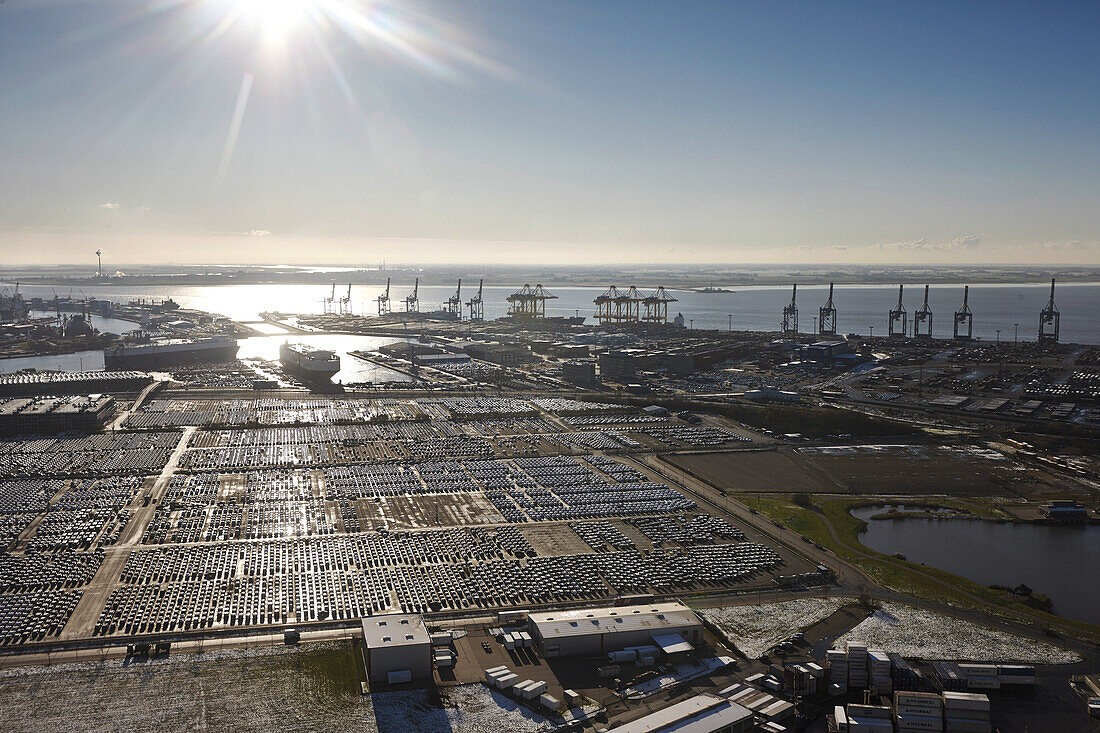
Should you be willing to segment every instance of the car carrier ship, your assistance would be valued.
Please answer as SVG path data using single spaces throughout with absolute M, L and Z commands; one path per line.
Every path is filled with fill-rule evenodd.
M 318 381 L 328 380 L 340 370 L 340 358 L 334 351 L 317 349 L 304 344 L 298 344 L 284 343 L 280 348 L 280 363 L 289 371 L 307 380 Z
M 186 364 L 224 362 L 235 359 L 239 348 L 236 339 L 230 336 L 219 335 L 203 338 L 173 339 L 160 339 L 141 342 L 121 342 L 115 346 L 104 349 L 104 363 L 106 369 L 148 369 Z

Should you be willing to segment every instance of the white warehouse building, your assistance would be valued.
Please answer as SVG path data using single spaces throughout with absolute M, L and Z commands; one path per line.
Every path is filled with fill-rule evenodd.
M 558 611 L 530 614 L 530 632 L 547 658 L 601 654 L 637 646 L 652 645 L 659 638 L 657 645 L 664 649 L 682 651 L 703 640 L 703 626 L 697 615 L 681 602 L 668 602 L 640 605 Z M 683 644 L 669 644 L 676 635 L 682 637 Z
M 362 621 L 365 666 L 370 682 L 399 683 L 432 676 L 432 657 L 430 636 L 422 617 L 418 615 L 388 614 L 388 615 L 364 617 Z

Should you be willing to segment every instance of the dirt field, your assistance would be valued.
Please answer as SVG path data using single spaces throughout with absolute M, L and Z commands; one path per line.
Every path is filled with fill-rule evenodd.
M 666 458 L 673 464 L 691 472 L 717 488 L 737 492 L 763 492 L 770 493 L 836 491 L 843 490 L 839 486 L 813 471 L 797 454 L 785 451 L 739 451 L 727 453 L 708 453 L 673 455 Z
M 415 495 L 386 497 L 377 502 L 366 499 L 355 501 L 362 530 L 374 530 L 384 527 L 392 529 L 404 529 L 472 525 L 502 522 L 503 518 L 492 504 L 482 494 L 450 494 L 446 495 Z
M 980 496 L 1012 494 L 1035 495 L 1047 488 L 1043 477 L 991 452 L 930 446 L 846 446 L 835 448 L 783 448 L 774 452 L 739 452 L 669 456 L 670 461 L 720 488 L 737 492 L 805 492 L 913 494 L 937 494 Z
M 533 548 L 541 555 L 576 554 L 593 552 L 591 548 L 566 524 L 554 524 L 523 527 L 521 531 Z

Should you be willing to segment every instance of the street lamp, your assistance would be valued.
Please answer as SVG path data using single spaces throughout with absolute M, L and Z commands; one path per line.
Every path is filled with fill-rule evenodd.
M 873 325 L 871 325 L 870 327 L 869 325 L 870 333 L 869 338 L 873 338 Z
M 689 319 L 689 330 L 693 330 L 693 319 Z
M 732 332 L 732 314 L 729 314 L 729 331 Z
M 1016 347 L 1018 342 L 1018 331 L 1019 323 L 1014 323 L 1014 347 Z
M 997 338 L 996 339 L 998 345 L 999 345 L 1001 329 L 996 329 Z

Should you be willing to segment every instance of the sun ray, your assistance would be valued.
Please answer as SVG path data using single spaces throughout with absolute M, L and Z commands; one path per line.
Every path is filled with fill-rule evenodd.
M 218 192 L 228 172 L 244 117 L 254 79 L 250 73 L 244 73 L 235 107 L 223 149 L 214 185 L 214 194 Z

